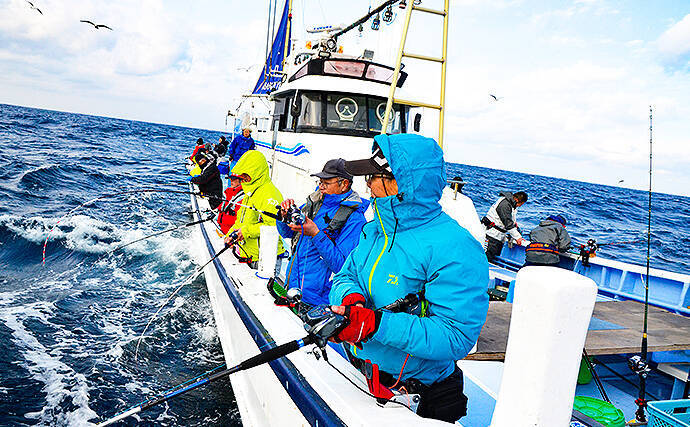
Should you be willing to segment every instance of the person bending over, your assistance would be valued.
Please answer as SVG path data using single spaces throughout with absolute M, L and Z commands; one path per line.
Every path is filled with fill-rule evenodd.
M 490 263 L 501 253 L 504 243 L 509 235 L 518 245 L 522 245 L 524 241 L 518 228 L 516 218 L 517 212 L 517 208 L 521 206 L 526 202 L 528 197 L 526 193 L 521 191 L 514 194 L 510 192 L 504 191 L 499 193 L 499 198 L 490 208 L 486 215 L 481 221 L 486 227 L 486 256 Z
M 199 151 L 194 158 L 201 171 L 199 175 L 194 176 L 189 179 L 192 183 L 198 185 L 199 189 L 203 196 L 207 197 L 211 209 L 216 209 L 221 205 L 223 198 L 222 194 L 223 190 L 223 185 L 222 180 L 214 159 L 210 161 L 205 153 Z
M 303 225 L 288 224 L 277 222 L 278 232 L 285 238 L 292 238 L 292 255 L 286 273 L 286 288 L 300 287 L 302 293 L 302 302 L 311 305 L 327 304 L 332 282 L 332 275 L 340 270 L 346 258 L 358 243 L 362 228 L 365 223 L 364 212 L 369 205 L 369 200 L 362 200 L 358 194 L 351 189 L 353 176 L 344 170 L 345 160 L 335 159 L 327 162 L 321 172 L 311 175 L 320 179 L 318 189 L 308 197 L 301 210 L 305 217 Z M 281 205 L 281 213 L 285 218 L 289 208 L 296 205 L 293 199 L 286 199 Z
M 567 252 L 571 245 L 571 239 L 569 234 L 566 229 L 566 218 L 562 215 L 551 215 L 530 232 L 530 243 L 526 248 L 526 261 L 524 266 L 558 266 L 560 259 L 560 253 Z
M 354 175 L 365 175 L 373 200 L 374 220 L 365 225 L 358 245 L 347 259 L 341 271 L 335 275 L 330 295 L 331 310 L 349 318 L 349 325 L 337 335 L 337 339 L 350 343 L 354 364 L 372 369 L 366 361 L 378 366 L 381 385 L 388 387 L 404 388 L 408 393 L 419 393 L 421 398 L 417 414 L 424 417 L 454 422 L 466 414 L 467 399 L 463 393 L 463 374 L 455 363 L 466 356 L 477 340 L 488 310 L 488 264 L 481 245 L 471 234 L 443 211 L 439 203 L 446 181 L 442 150 L 434 140 L 411 134 L 375 136 L 374 157 L 346 163 L 346 170 Z M 418 294 L 422 299 L 421 307 L 400 312 L 383 311 L 379 309 L 411 293 Z
M 283 200 L 281 193 L 270 180 L 268 164 L 264 156 L 261 152 L 253 150 L 244 155 L 232 170 L 232 174 L 241 177 L 244 194 L 243 204 L 250 206 L 260 211 L 271 212 L 277 212 L 276 206 Z M 231 235 L 235 229 L 238 233 L 237 246 L 239 250 L 238 255 L 253 269 L 258 269 L 260 226 L 275 226 L 276 220 L 247 207 L 240 207 L 237 213 L 237 219 L 226 235 L 225 240 L 227 244 L 233 243 Z M 284 250 L 281 240 L 278 242 L 278 255 L 282 254 Z

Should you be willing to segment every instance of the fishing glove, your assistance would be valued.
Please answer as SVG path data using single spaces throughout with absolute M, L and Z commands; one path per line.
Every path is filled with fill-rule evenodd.
M 361 304 L 364 306 L 366 301 L 364 296 L 358 293 L 353 293 L 345 296 L 342 300 L 341 306 L 353 306 L 357 304 Z
M 358 306 L 351 305 L 345 307 L 345 316 L 349 319 L 349 324 L 337 335 L 337 339 L 341 341 L 346 341 L 355 344 L 365 342 L 375 334 L 380 324 L 382 315 L 380 311 L 376 311 Z

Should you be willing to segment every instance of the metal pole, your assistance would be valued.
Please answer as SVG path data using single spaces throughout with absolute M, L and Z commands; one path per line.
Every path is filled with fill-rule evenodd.
M 381 134 L 385 134 L 388 128 L 389 120 L 393 105 L 393 100 L 399 77 L 404 48 L 409 27 L 414 1 L 410 0 L 407 7 L 403 29 L 394 71 L 389 91 L 383 123 L 382 122 Z
M 443 150 L 444 134 L 444 126 L 445 104 L 446 71 L 447 61 L 447 48 L 449 13 L 449 0 L 445 0 L 444 8 L 445 16 L 444 14 L 443 33 L 443 40 L 442 57 L 443 61 L 441 64 L 441 87 L 440 104 L 441 108 L 439 112 L 439 132 L 438 141 L 439 145 Z

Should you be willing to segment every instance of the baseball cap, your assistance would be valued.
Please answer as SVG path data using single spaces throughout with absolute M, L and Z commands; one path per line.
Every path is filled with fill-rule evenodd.
M 345 170 L 355 176 L 382 174 L 393 176 L 392 170 L 380 147 L 375 143 L 372 157 L 365 159 L 350 161 L 345 161 Z
M 330 160 L 325 164 L 321 172 L 310 175 L 316 177 L 323 179 L 335 178 L 336 177 L 347 179 L 352 181 L 353 177 L 351 174 L 346 171 L 345 166 L 346 161 L 341 158 Z

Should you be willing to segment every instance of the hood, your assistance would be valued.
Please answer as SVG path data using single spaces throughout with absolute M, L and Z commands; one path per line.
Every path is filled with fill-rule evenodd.
M 252 194 L 259 187 L 270 181 L 268 164 L 264 156 L 261 152 L 254 150 L 250 150 L 242 156 L 232 170 L 232 175 L 238 175 L 245 173 L 251 177 L 251 182 L 242 182 L 242 187 L 246 193 Z
M 511 206 L 516 207 L 516 204 L 513 197 L 513 193 L 508 191 L 501 191 L 500 193 L 499 191 L 499 196 L 501 196 L 507 199 L 511 205 Z
M 376 198 L 374 202 L 381 215 L 387 229 L 392 224 L 397 223 L 398 229 L 407 229 L 426 223 L 440 215 L 442 211 L 439 201 L 446 183 L 446 173 L 442 150 L 433 139 L 414 134 L 399 134 L 397 135 L 378 135 L 374 139 L 383 152 L 390 165 L 398 185 L 398 195 L 380 198 Z
M 539 224 L 540 227 L 550 226 L 557 225 L 562 226 L 562 224 L 556 221 L 555 221 L 547 219 L 546 220 L 542 220 Z

